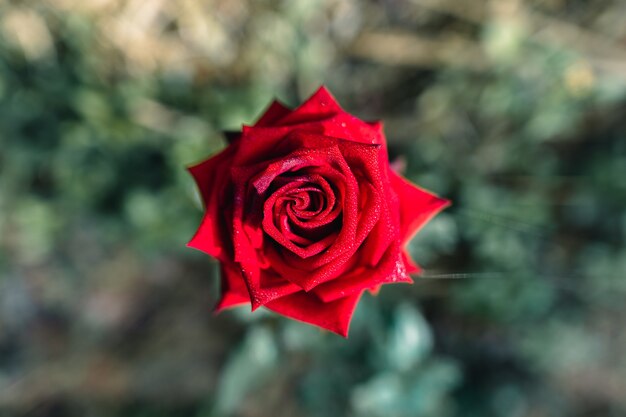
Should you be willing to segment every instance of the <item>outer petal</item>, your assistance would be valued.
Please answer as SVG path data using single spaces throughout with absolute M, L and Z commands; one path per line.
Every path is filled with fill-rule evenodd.
M 247 303 L 250 303 L 253 311 L 266 303 L 281 297 L 300 291 L 299 287 L 284 280 L 268 271 L 259 270 L 253 271 L 245 269 L 245 278 L 240 264 L 229 262 L 221 262 L 221 297 L 214 310 L 217 314 L 225 309 Z
M 304 129 L 312 132 L 356 142 L 379 145 L 384 144 L 384 137 L 382 131 L 382 122 L 365 122 L 343 110 L 329 91 L 323 85 L 307 100 L 303 104 L 288 115 L 277 122 L 275 126 L 292 126 L 292 128 Z
M 374 143 L 383 145 L 385 148 L 386 153 L 386 139 L 384 135 L 383 128 L 383 121 L 373 121 L 371 122 L 365 122 L 372 130 Z
M 411 283 L 413 282 L 408 273 L 400 253 L 397 247 L 391 247 L 387 252 L 379 264 L 374 267 L 359 267 L 338 279 L 327 282 L 316 287 L 312 292 L 318 296 L 325 302 L 331 302 L 340 298 L 364 291 L 364 290 L 377 287 L 383 284 L 394 283 Z
M 279 123 L 280 119 L 286 116 L 291 113 L 291 110 L 279 101 L 275 99 L 271 104 L 265 111 L 255 124 L 254 126 L 261 127 L 265 127 L 275 125 Z
M 341 112 L 344 112 L 330 92 L 322 85 L 313 95 L 286 117 L 285 117 L 280 121 L 279 126 L 298 124 L 314 121 L 319 121 L 337 114 Z
M 239 143 L 241 148 L 233 160 L 234 164 L 238 166 L 250 166 L 266 160 L 281 156 L 277 151 L 281 149 L 281 142 L 294 130 L 287 127 L 256 127 L 243 125 L 241 136 Z
M 405 266 L 408 273 L 413 273 L 418 274 L 422 272 L 422 270 L 411 258 L 406 252 L 406 250 L 402 250 L 401 255 Z
M 357 294 L 342 298 L 332 302 L 328 303 L 323 302 L 314 295 L 303 292 L 297 292 L 297 293 L 284 297 L 278 299 L 265 305 L 268 309 L 291 318 L 307 323 L 315 325 L 336 333 L 347 338 L 350 322 L 355 308 L 362 293 Z
M 415 185 L 391 170 L 389 170 L 389 175 L 392 187 L 397 194 L 399 199 L 400 213 L 400 233 L 402 245 L 406 243 L 414 236 L 417 231 L 439 212 L 450 205 L 450 201 L 439 197 Z
M 222 262 L 221 265 L 221 297 L 214 309 L 216 313 L 220 312 L 228 308 L 237 306 L 245 303 L 249 303 L 250 299 L 247 288 L 238 266 L 232 263 Z
M 279 298 L 301 291 L 301 288 L 268 270 L 262 270 L 255 267 L 256 266 L 246 267 L 244 272 L 245 276 L 245 284 L 247 288 L 251 303 L 252 311 L 256 310 L 259 307 Z
M 271 105 L 267 108 L 263 114 L 254 125 L 256 127 L 264 127 L 271 126 L 278 122 L 283 117 L 290 113 L 292 111 L 277 100 L 274 100 Z M 228 130 L 222 132 L 227 142 L 231 144 L 241 138 L 241 131 L 232 131 Z
M 280 153 L 286 150 L 292 151 L 289 146 L 293 140 L 297 140 L 298 133 L 309 134 L 330 138 L 370 145 L 385 146 L 385 140 L 379 125 L 370 125 L 345 112 L 325 119 L 308 121 L 293 125 L 280 125 L 264 127 L 258 126 L 243 126 L 242 130 L 239 151 L 234 159 L 234 164 L 241 166 L 248 166 L 269 159 L 268 155 L 275 157 L 281 156 Z M 281 123 L 288 118 L 291 114 L 287 118 L 281 119 Z
M 327 136 L 341 138 L 353 142 L 377 145 L 383 145 L 385 142 L 382 132 L 378 126 L 372 126 L 350 114 L 344 112 L 330 118 L 320 121 L 319 124 L 322 133 Z
M 187 245 L 207 253 L 221 260 L 225 259 L 224 252 L 228 250 L 229 246 L 226 227 L 222 219 L 224 212 L 222 205 L 221 197 L 225 191 L 229 176 L 228 167 L 236 150 L 235 146 L 231 145 L 221 152 L 209 159 L 188 168 L 195 180 L 205 206 L 205 211 L 200 227 Z

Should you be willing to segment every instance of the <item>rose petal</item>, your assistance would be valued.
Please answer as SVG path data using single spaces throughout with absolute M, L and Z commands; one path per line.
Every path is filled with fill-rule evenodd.
M 335 166 L 342 164 L 340 160 L 342 158 L 337 147 L 326 147 L 320 149 L 299 151 L 292 153 L 287 157 L 278 161 L 269 163 L 265 169 L 252 179 L 252 184 L 260 194 L 264 193 L 278 176 L 286 173 L 300 171 L 306 168 L 313 167 L 324 167 L 328 165 Z
M 337 238 L 334 234 L 318 241 L 312 242 L 295 235 L 284 223 L 276 225 L 271 213 L 267 213 L 264 218 L 263 223 L 263 228 L 267 234 L 283 247 L 294 253 L 300 258 L 305 259 L 315 255 L 328 248 L 332 241 Z M 266 201 L 270 207 L 266 208 L 266 212 L 272 210 L 273 200 Z
M 329 91 L 323 85 L 306 101 L 287 116 L 281 119 L 276 125 L 281 126 L 290 125 L 316 133 L 357 142 L 372 144 L 384 144 L 384 136 L 382 130 L 382 122 L 365 122 L 343 110 Z
M 401 240 L 403 244 L 407 243 L 417 232 L 424 225 L 439 212 L 450 205 L 450 201 L 442 198 L 421 188 L 390 170 L 389 175 L 392 187 L 398 196 L 400 209 L 400 224 Z
M 268 108 L 264 111 L 262 115 L 253 126 L 260 127 L 271 126 L 276 124 L 281 118 L 289 114 L 292 111 L 278 100 L 274 100 Z M 222 131 L 223 134 L 229 144 L 231 144 L 241 137 L 241 131 Z
M 251 304 L 252 311 L 272 301 L 292 294 L 302 290 L 301 288 L 279 276 L 274 272 L 268 269 L 259 269 L 254 266 L 250 266 L 242 270 L 245 277 L 245 283 L 247 287 Z
M 318 131 L 325 136 L 334 137 L 357 143 L 380 145 L 384 144 L 382 132 L 378 126 L 372 126 L 347 113 L 341 113 L 318 122 Z
M 325 302 L 331 302 L 340 298 L 354 294 L 370 288 L 389 283 L 412 283 L 413 281 L 408 274 L 400 253 L 397 247 L 390 247 L 379 264 L 374 267 L 361 267 L 344 275 L 340 279 L 329 281 L 316 287 L 312 292 L 322 299 Z
M 274 100 L 268 108 L 264 111 L 263 115 L 259 118 L 255 124 L 255 126 L 262 127 L 275 125 L 279 123 L 281 118 L 286 116 L 291 113 L 291 110 L 278 100 Z
M 338 334 L 347 338 L 350 322 L 356 305 L 362 294 L 357 294 L 328 303 L 323 302 L 314 295 L 301 291 L 291 295 L 280 298 L 265 305 L 265 307 L 275 312 L 300 321 L 318 326 Z
M 335 190 L 322 175 L 303 173 L 295 177 L 279 178 L 273 184 L 276 188 L 264 203 L 265 221 L 270 223 L 273 219 L 273 225 L 278 229 L 286 222 L 291 227 L 304 232 L 307 236 L 316 235 L 320 237 L 324 235 L 320 233 L 341 214 L 341 205 L 339 201 L 343 200 L 344 189 L 341 185 Z M 317 170 L 313 172 L 325 172 L 328 179 L 344 181 L 344 176 L 337 172 L 327 171 L 327 166 L 326 169 Z M 316 203 L 319 207 L 311 207 Z
M 249 292 L 240 270 L 236 264 L 225 262 L 221 262 L 221 297 L 214 309 L 214 313 L 218 313 L 226 309 L 250 302 Z
M 236 146 L 231 146 L 207 160 L 188 168 L 196 183 L 205 207 L 205 212 L 200 226 L 188 244 L 189 247 L 195 248 L 211 255 L 221 260 L 227 259 L 227 254 L 223 253 L 230 251 L 230 240 L 228 228 L 223 220 L 225 212 L 221 197 L 226 190 L 229 176 L 228 167 L 236 150 Z
M 380 209 L 380 219 L 371 231 L 359 251 L 361 257 L 365 263 L 364 266 L 374 266 L 378 264 L 383 255 L 388 249 L 390 245 L 397 245 L 400 237 L 400 219 L 398 209 L 398 196 L 388 187 L 381 184 L 389 184 L 387 169 L 380 173 L 382 180 L 380 187 L 376 187 L 378 193 L 383 194 L 383 197 L 379 199 Z M 386 153 L 381 151 L 378 156 L 380 160 L 379 165 L 383 166 L 388 163 Z
M 416 263 L 414 261 L 406 251 L 407 250 L 402 250 L 402 257 L 408 273 L 413 274 L 418 274 L 422 272 L 422 270 L 420 266 Z
M 288 135 L 292 133 L 292 129 L 285 127 L 280 128 L 274 127 L 257 127 L 244 125 L 242 128 L 241 137 L 239 141 L 239 150 L 233 160 L 233 165 L 243 167 L 247 167 L 269 159 L 276 159 L 282 156 L 286 152 L 280 152 L 281 143 L 284 142 Z
M 382 146 L 385 150 L 385 141 L 381 122 L 366 123 L 340 109 L 340 112 L 332 111 L 314 120 L 296 119 L 297 123 L 290 119 L 298 110 L 281 119 L 280 124 L 272 126 L 243 126 L 241 138 L 244 143 L 237 154 L 235 160 L 236 165 L 248 165 L 267 158 L 265 155 L 280 156 L 276 149 L 282 141 L 289 137 L 294 138 L 293 132 L 308 133 L 318 137 L 334 138 L 352 142 Z
M 287 125 L 300 124 L 315 121 L 319 121 L 337 114 L 341 112 L 344 112 L 330 92 L 322 85 L 312 96 L 288 115 L 282 119 L 278 125 L 284 126 Z
M 338 188 L 334 189 L 322 175 L 314 174 L 309 177 L 311 184 L 319 185 L 321 203 L 315 210 L 304 209 L 297 206 L 288 208 L 287 214 L 291 223 L 296 226 L 302 229 L 309 229 L 313 230 L 332 222 L 337 218 L 341 211 L 341 207 L 338 201 L 336 193 L 340 192 Z

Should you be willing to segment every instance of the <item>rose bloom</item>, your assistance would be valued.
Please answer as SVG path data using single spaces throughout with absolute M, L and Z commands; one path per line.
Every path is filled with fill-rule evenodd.
M 285 316 L 315 325 L 346 336 L 354 309 L 364 290 L 376 293 L 381 285 L 391 283 L 412 283 L 409 273 L 420 271 L 403 248 L 416 231 L 449 202 L 411 183 L 390 169 L 381 122 L 365 122 L 345 112 L 325 88 L 321 88 L 296 110 L 291 110 L 275 100 L 254 126 L 243 126 L 242 133 L 228 134 L 229 144 L 222 152 L 189 168 L 197 184 L 205 206 L 205 213 L 200 226 L 189 245 L 218 259 L 221 265 L 221 296 L 216 311 L 249 302 L 253 310 L 262 306 Z

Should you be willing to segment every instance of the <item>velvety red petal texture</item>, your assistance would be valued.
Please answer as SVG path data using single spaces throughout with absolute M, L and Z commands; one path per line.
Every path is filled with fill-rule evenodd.
M 267 308 L 278 313 L 294 319 L 318 326 L 336 333 L 347 338 L 351 318 L 357 303 L 360 298 L 361 294 L 357 294 L 341 298 L 331 302 L 325 302 L 312 295 L 302 291 L 286 297 L 280 298 L 266 305 Z
M 362 121 L 343 110 L 326 88 L 322 87 L 294 111 L 275 100 L 253 126 L 243 126 L 242 132 L 225 132 L 230 146 L 213 157 L 189 168 L 198 186 L 205 208 L 203 219 L 189 245 L 215 257 L 221 262 L 222 292 L 216 311 L 249 302 L 253 310 L 262 306 L 285 316 L 346 336 L 354 309 L 364 290 L 376 294 L 383 284 L 412 282 L 409 273 L 421 271 L 403 248 L 409 240 L 430 218 L 450 203 L 400 177 L 390 169 L 382 123 Z

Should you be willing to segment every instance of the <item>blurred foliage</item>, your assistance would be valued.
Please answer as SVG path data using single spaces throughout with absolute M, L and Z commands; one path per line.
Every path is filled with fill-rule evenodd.
M 618 0 L 451 1 L 447 0 L 357 0 L 282 1 L 45 0 L 0 2 L 0 416 L 188 416 L 537 417 L 620 416 L 626 414 L 626 332 L 626 185 L 626 5 Z M 214 318 L 209 312 L 217 293 L 217 264 L 184 246 L 201 217 L 200 203 L 185 167 L 224 147 L 220 131 L 252 122 L 274 95 L 295 105 L 323 82 L 347 109 L 365 119 L 384 118 L 391 157 L 409 178 L 455 202 L 411 241 L 410 249 L 427 272 L 412 286 L 388 286 L 375 298 L 366 296 L 358 307 L 348 340 L 263 312 L 250 313 L 243 307 Z

